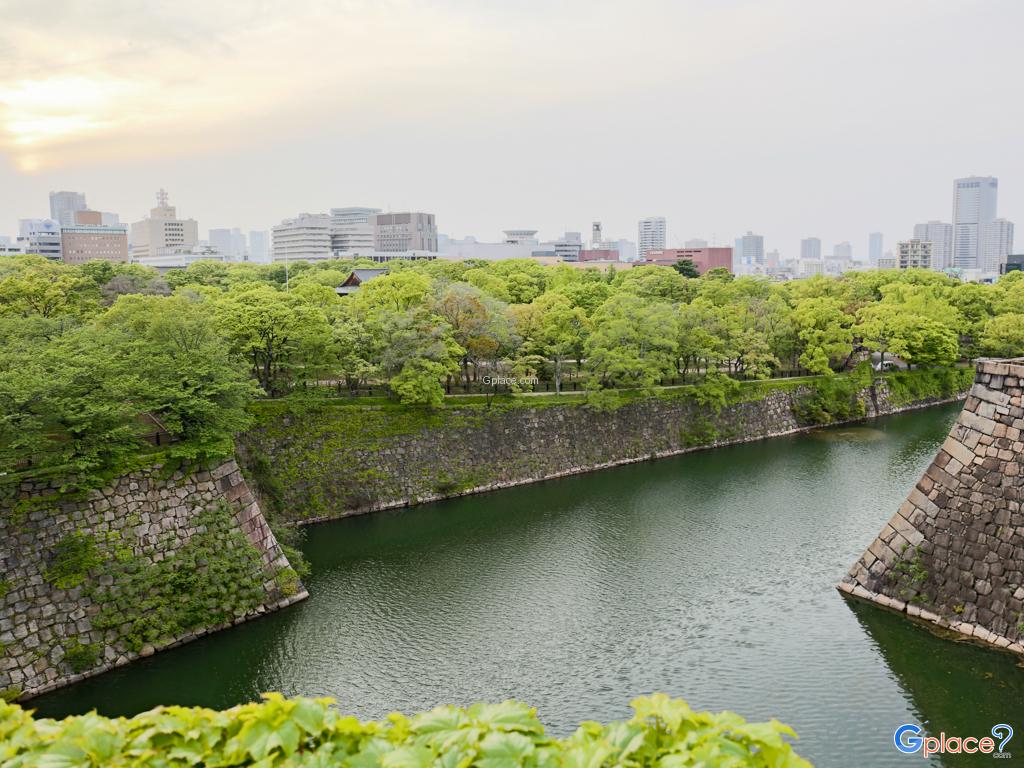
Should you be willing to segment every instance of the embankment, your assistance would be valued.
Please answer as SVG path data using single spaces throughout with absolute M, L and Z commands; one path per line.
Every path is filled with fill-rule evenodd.
M 234 459 L 200 471 L 163 473 L 159 467 L 125 474 L 107 487 L 76 494 L 62 493 L 58 482 L 28 481 L 0 486 L 0 693 L 6 698 L 26 697 L 65 685 L 303 599 L 307 594 L 266 522 Z
M 978 361 L 975 380 L 958 420 L 932 463 L 905 500 L 838 587 L 843 591 L 973 639 L 1024 655 L 1024 463 L 1024 359 Z
M 873 381 L 868 371 L 824 379 L 755 382 L 726 390 L 707 386 L 680 388 L 649 397 L 596 406 L 578 398 L 519 398 L 509 402 L 450 404 L 435 411 L 412 410 L 393 405 L 366 406 L 346 401 L 290 400 L 257 403 L 257 426 L 240 439 L 239 459 L 266 507 L 287 520 L 308 522 L 511 486 L 696 450 L 763 439 L 819 426 L 886 414 L 962 397 L 973 375 L 969 369 L 938 369 L 898 373 Z

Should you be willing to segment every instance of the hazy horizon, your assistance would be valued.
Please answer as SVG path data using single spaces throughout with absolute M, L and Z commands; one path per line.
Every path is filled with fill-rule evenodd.
M 152 2 L 138 8 L 111 0 L 50 2 L 45 16 L 28 0 L 1 0 L 0 43 L 9 54 L 0 63 L 0 234 L 16 235 L 18 218 L 47 217 L 49 190 L 84 191 L 92 208 L 117 212 L 126 223 L 144 217 L 164 186 L 181 216 L 198 219 L 201 237 L 211 228 L 268 229 L 285 217 L 353 205 L 433 212 L 442 233 L 494 242 L 508 228 L 536 228 L 546 240 L 601 220 L 607 237 L 635 239 L 639 217 L 664 215 L 670 246 L 697 236 L 726 246 L 748 229 L 765 236 L 765 248 L 796 257 L 801 237 L 820 236 L 826 254 L 836 242 L 851 241 L 856 258 L 866 258 L 868 232 L 883 231 L 887 251 L 919 222 L 951 219 L 953 178 L 990 174 L 1000 179 L 998 215 L 1016 222 L 1024 211 L 1024 157 L 1014 140 L 1023 115 L 1014 73 L 1024 5 L 1011 2 L 863 2 L 851 7 L 799 0 L 772 2 L 524 2 L 304 0 L 288 4 Z

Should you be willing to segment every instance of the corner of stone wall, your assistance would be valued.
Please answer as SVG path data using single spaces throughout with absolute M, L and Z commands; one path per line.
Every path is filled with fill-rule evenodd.
M 5 486 L 0 497 L 0 692 L 27 697 L 66 685 L 221 629 L 225 626 L 195 628 L 157 648 L 146 646 L 138 654 L 130 651 L 120 642 L 93 628 L 91 620 L 99 610 L 82 586 L 60 590 L 47 581 L 48 556 L 56 543 L 69 534 L 80 531 L 100 536 L 116 535 L 130 542 L 135 555 L 158 560 L 168 555 L 167 540 L 181 544 L 198 530 L 194 521 L 201 513 L 224 503 L 230 510 L 238 528 L 259 553 L 267 598 L 246 615 L 237 617 L 227 627 L 287 606 L 309 597 L 300 581 L 292 594 L 280 593 L 277 574 L 291 566 L 233 458 L 193 472 L 176 472 L 165 478 L 159 466 L 133 472 L 75 499 L 61 495 L 57 482 L 31 481 Z M 64 663 L 61 642 L 69 638 L 81 638 L 100 647 L 98 665 L 77 674 Z
M 959 417 L 930 466 L 876 538 L 838 586 L 841 591 L 1000 648 L 1024 655 L 1024 512 L 1021 507 L 1024 492 L 1024 360 L 978 360 L 974 381 Z

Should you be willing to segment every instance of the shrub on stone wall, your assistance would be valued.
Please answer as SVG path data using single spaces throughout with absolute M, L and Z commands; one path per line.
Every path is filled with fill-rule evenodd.
M 607 725 L 587 721 L 565 740 L 548 737 L 534 710 L 522 703 L 478 704 L 464 710 L 449 705 L 409 718 L 396 712 L 383 721 L 361 722 L 332 708 L 330 699 L 288 699 L 269 693 L 263 702 L 238 706 L 223 712 L 175 706 L 159 708 L 128 718 L 109 719 L 92 713 L 59 721 L 38 719 L 15 705 L 0 703 L 0 755 L 6 768 L 34 768 L 38 766 L 164 766 L 171 768 L 197 765 L 282 767 L 379 766 L 386 768 L 427 768 L 431 766 L 479 766 L 485 768 L 634 765 L 806 768 L 810 763 L 796 755 L 786 738 L 796 734 L 781 722 L 748 723 L 734 713 L 696 713 L 683 701 L 659 694 L 634 700 L 634 718 Z
M 929 399 L 943 399 L 951 397 L 968 389 L 974 378 L 974 368 L 959 368 L 937 367 L 894 372 L 886 376 L 891 402 L 897 407 L 911 403 Z

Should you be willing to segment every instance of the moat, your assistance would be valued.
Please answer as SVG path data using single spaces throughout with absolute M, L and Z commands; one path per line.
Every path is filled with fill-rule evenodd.
M 476 496 L 309 527 L 305 551 L 314 568 L 307 602 L 31 701 L 41 714 L 56 716 L 96 709 L 105 714 L 130 714 L 159 704 L 180 703 L 223 707 L 256 697 L 262 691 L 334 696 L 341 707 L 364 717 L 427 709 L 438 703 L 516 698 L 531 702 L 550 728 L 563 735 L 584 719 L 609 720 L 628 716 L 628 700 L 636 694 L 658 690 L 686 698 L 696 709 L 734 709 L 750 719 L 776 717 L 798 730 L 798 752 L 821 766 L 897 766 L 913 759 L 893 749 L 892 732 L 903 723 L 919 723 L 932 733 L 985 736 L 996 722 L 1016 722 L 1024 709 L 1024 673 L 1012 656 L 937 638 L 920 626 L 871 605 L 848 603 L 833 588 L 906 495 L 942 443 L 960 406 L 949 405 L 840 428 L 666 459 Z M 972 763 L 960 755 L 953 765 L 990 764 L 988 755 Z

